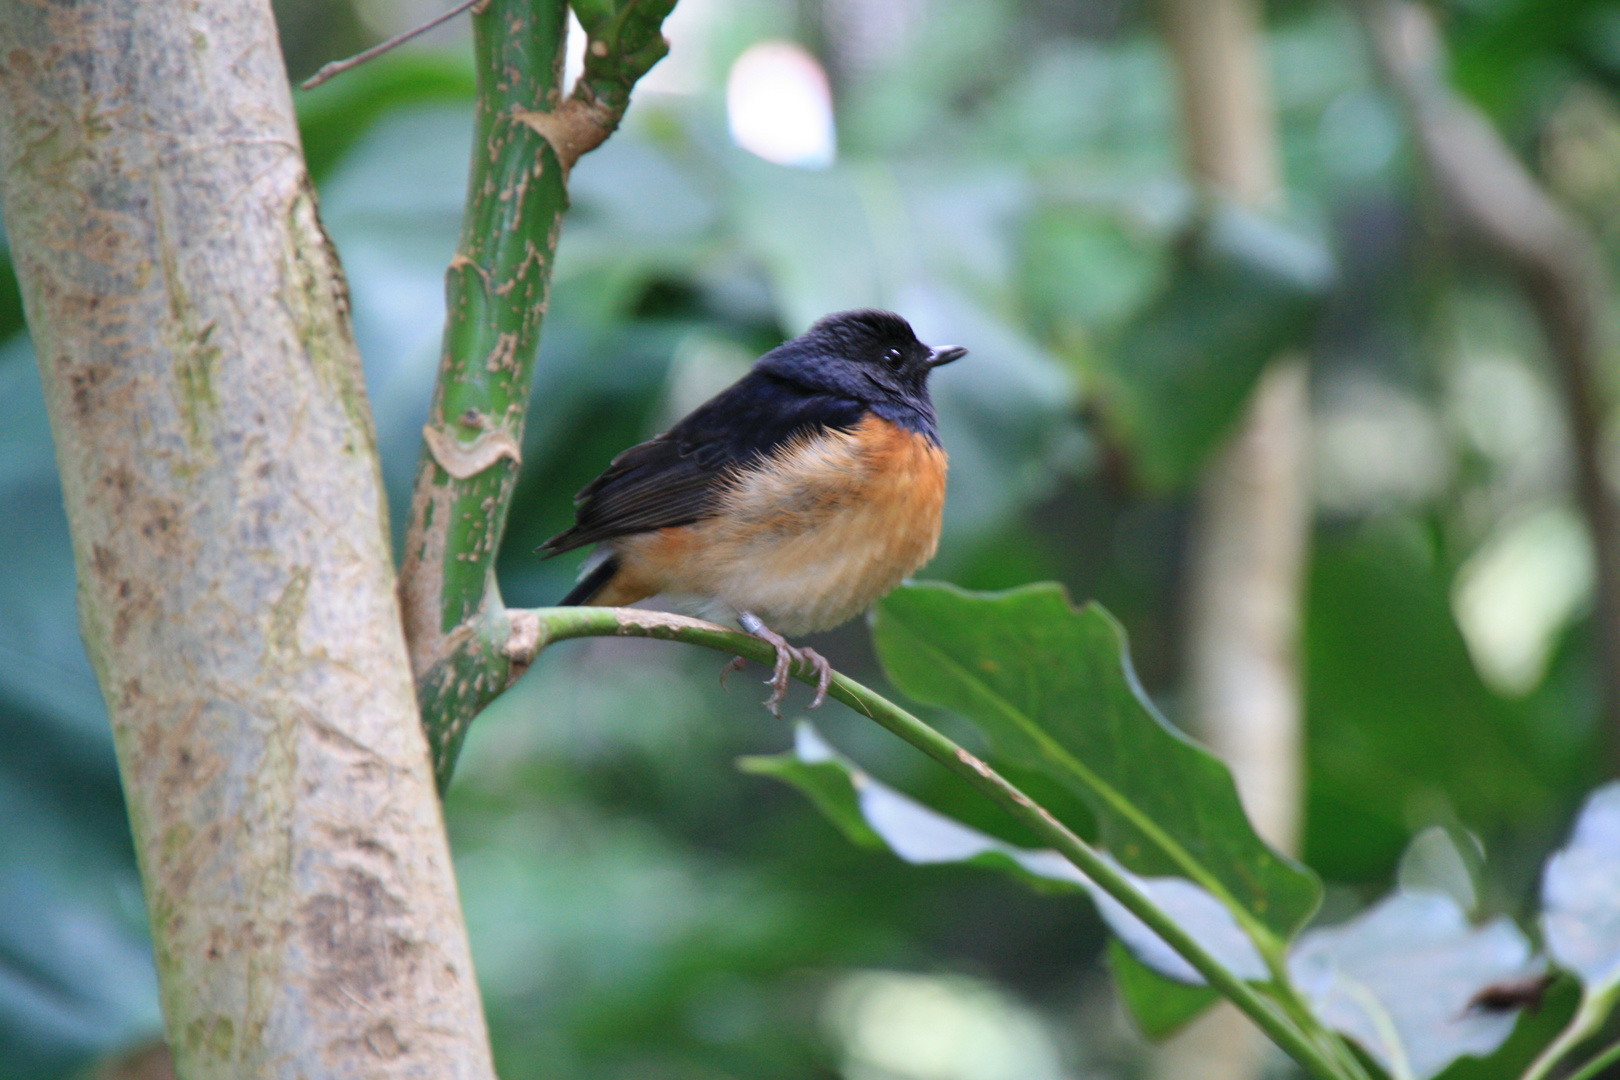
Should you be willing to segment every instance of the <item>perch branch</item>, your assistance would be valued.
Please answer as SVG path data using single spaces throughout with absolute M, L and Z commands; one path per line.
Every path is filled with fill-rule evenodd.
M 1307 1033 L 1259 991 L 1234 975 L 1094 848 L 983 761 L 885 697 L 842 675 L 834 672 L 827 694 L 896 735 L 958 776 L 1042 839 L 1148 926 L 1310 1073 L 1329 1080 L 1347 1075 L 1327 1049 L 1312 1039 L 1331 1045 L 1333 1039 L 1322 1031 Z M 578 637 L 625 636 L 684 642 L 771 665 L 775 655 L 773 647 L 760 638 L 692 618 L 632 608 L 569 607 L 511 611 L 511 621 L 521 632 L 523 651 L 514 650 L 513 662 L 526 666 L 550 643 Z M 820 673 L 813 666 L 799 662 L 791 673 L 804 684 L 815 686 Z

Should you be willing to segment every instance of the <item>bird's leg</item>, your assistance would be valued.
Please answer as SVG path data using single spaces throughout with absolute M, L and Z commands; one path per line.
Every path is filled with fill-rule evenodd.
M 722 689 L 726 689 L 727 683 L 727 679 L 730 673 L 740 670 L 746 663 L 746 658 L 739 656 L 735 657 L 723 667 L 720 673 L 720 681 Z
M 766 681 L 774 690 L 765 703 L 775 717 L 780 718 L 778 705 L 785 695 L 794 663 L 809 665 L 817 673 L 817 692 L 809 708 L 818 707 L 825 698 L 831 677 L 830 665 L 819 653 L 808 647 L 798 648 L 791 645 L 780 635 L 773 631 L 757 616 L 746 610 L 738 613 L 739 622 L 745 630 L 772 645 L 775 651 L 775 663 L 772 678 Z

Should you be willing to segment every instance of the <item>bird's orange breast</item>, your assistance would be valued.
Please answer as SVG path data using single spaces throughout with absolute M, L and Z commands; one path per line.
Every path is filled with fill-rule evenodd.
M 626 603 L 658 592 L 717 600 L 735 610 L 750 610 L 779 632 L 794 635 L 830 628 L 855 616 L 931 558 L 937 547 L 945 491 L 946 455 L 932 439 L 871 415 L 852 431 L 827 431 L 792 441 L 764 460 L 742 469 L 730 480 L 713 516 L 693 524 L 622 538 L 613 542 L 623 568 L 597 603 Z

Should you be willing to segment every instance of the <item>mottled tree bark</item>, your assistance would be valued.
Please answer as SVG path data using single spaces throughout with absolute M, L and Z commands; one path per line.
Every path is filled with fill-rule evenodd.
M 263 0 L 175 4 L 120 0 L 10 0 L 0 5 L 0 196 L 44 383 L 78 566 L 82 632 L 110 711 L 151 923 L 168 1039 L 182 1077 L 491 1077 L 483 1020 L 402 636 L 372 426 L 350 329 L 342 272 L 321 227 L 304 165 L 269 4 Z

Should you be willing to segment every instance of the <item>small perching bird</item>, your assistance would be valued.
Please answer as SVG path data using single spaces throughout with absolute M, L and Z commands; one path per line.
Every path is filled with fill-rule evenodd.
M 594 542 L 600 546 L 561 605 L 622 606 L 655 596 L 713 617 L 729 618 L 773 646 L 776 656 L 768 704 L 775 713 L 795 662 L 809 663 L 819 675 L 813 708 L 824 699 L 831 675 L 827 661 L 812 649 L 792 647 L 783 637 L 830 629 L 856 616 L 933 556 L 940 534 L 947 464 L 926 382 L 931 371 L 966 354 L 966 348 L 923 346 L 904 318 L 883 310 L 835 313 L 761 357 L 748 374 L 659 436 L 624 451 L 576 497 L 577 523 L 540 546 L 546 557 Z

